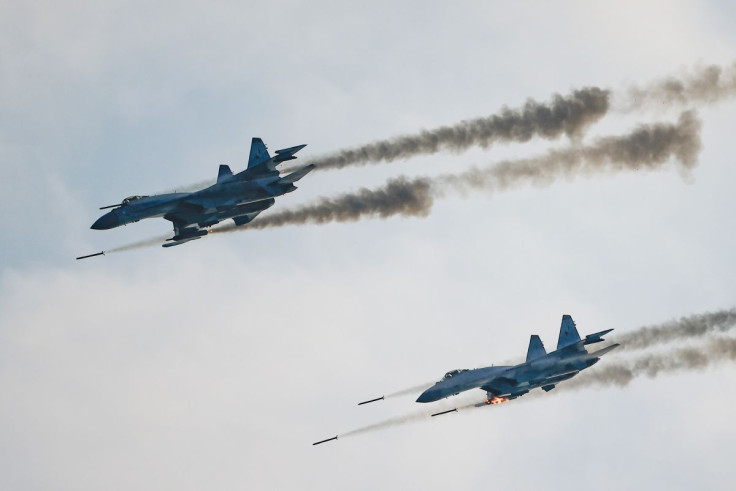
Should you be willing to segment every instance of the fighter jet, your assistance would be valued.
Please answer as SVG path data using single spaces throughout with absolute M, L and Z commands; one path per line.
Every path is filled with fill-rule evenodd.
M 487 397 L 485 402 L 478 405 L 501 403 L 521 396 L 536 388 L 541 388 L 547 392 L 555 388 L 558 383 L 571 378 L 599 361 L 600 357 L 619 346 L 614 344 L 594 352 L 588 352 L 584 346 L 604 341 L 602 336 L 612 331 L 611 329 L 588 335 L 582 340 L 579 335 L 575 323 L 570 315 L 563 315 L 556 351 L 547 353 L 539 336 L 531 335 L 525 363 L 511 366 L 495 366 L 476 369 L 464 369 L 448 371 L 443 378 L 420 395 L 416 402 L 424 403 L 436 401 L 472 389 L 480 388 L 486 392 Z M 452 410 L 436 414 L 443 414 Z
M 166 240 L 162 247 L 170 247 L 201 238 L 209 232 L 205 229 L 227 219 L 232 219 L 237 227 L 251 222 L 259 213 L 274 205 L 276 197 L 296 190 L 295 183 L 315 168 L 313 164 L 304 166 L 281 178 L 276 165 L 298 158 L 293 155 L 307 145 L 300 145 L 276 151 L 276 155 L 270 156 L 261 138 L 253 138 L 247 169 L 234 175 L 228 165 L 220 165 L 216 184 L 198 191 L 187 193 L 170 193 L 151 196 L 130 196 L 118 204 L 99 208 L 112 210 L 98 219 L 90 228 L 98 230 L 106 230 L 148 218 L 161 217 L 173 223 L 174 236 Z

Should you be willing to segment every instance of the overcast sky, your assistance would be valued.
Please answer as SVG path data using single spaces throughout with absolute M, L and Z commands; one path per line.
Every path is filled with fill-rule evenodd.
M 736 368 L 727 362 L 705 370 L 634 380 L 627 388 L 560 392 L 390 428 L 312 447 L 314 441 L 417 409 L 416 394 L 358 408 L 356 402 L 440 378 L 449 369 L 482 366 L 524 356 L 530 333 L 554 347 L 562 314 L 572 314 L 582 334 L 613 328 L 621 332 L 691 314 L 733 307 L 736 284 L 736 204 L 733 142 L 736 100 L 705 106 L 662 106 L 623 114 L 614 112 L 590 128 L 583 141 L 627 132 L 639 123 L 676 122 L 681 110 L 695 108 L 703 124 L 699 165 L 686 176 L 671 164 L 656 171 L 564 179 L 544 187 L 522 186 L 502 192 L 437 200 L 430 216 L 278 228 L 212 236 L 172 249 L 152 247 L 77 262 L 74 257 L 171 232 L 171 224 L 159 218 L 104 232 L 89 229 L 103 207 L 132 194 L 149 194 L 216 177 L 218 164 L 244 169 L 252 136 L 262 137 L 271 150 L 307 143 L 298 162 L 349 146 L 478 117 L 590 85 L 618 91 L 705 64 L 734 63 L 736 7 L 726 1 L 522 2 L 147 2 L 33 2 L 9 0 L 0 7 L 0 201 L 4 221 L 0 253 L 0 489 L 337 489 L 728 489 L 732 483 Z M 564 138 L 427 156 L 383 165 L 309 174 L 269 212 L 344 192 L 379 186 L 392 176 L 436 174 L 533 155 L 571 143 Z

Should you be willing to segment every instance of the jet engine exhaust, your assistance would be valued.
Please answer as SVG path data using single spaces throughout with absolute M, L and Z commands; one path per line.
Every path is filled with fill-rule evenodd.
M 486 401 L 487 406 L 488 405 L 495 405 L 502 404 L 502 403 L 510 401 L 511 399 L 507 397 L 495 397 L 494 395 L 494 397 Z

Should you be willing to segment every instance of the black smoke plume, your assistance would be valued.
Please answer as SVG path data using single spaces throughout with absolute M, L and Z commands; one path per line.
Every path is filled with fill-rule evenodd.
M 597 121 L 607 113 L 609 108 L 609 92 L 595 87 L 579 89 L 567 96 L 555 94 L 550 102 L 542 103 L 529 99 L 521 109 L 504 108 L 497 114 L 487 117 L 463 121 L 454 125 L 441 127 L 373 142 L 356 147 L 342 150 L 311 160 L 320 169 L 338 169 L 348 166 L 391 161 L 435 153 L 441 151 L 461 152 L 472 146 L 488 147 L 497 142 L 525 142 L 535 137 L 554 139 L 564 135 L 571 137 L 579 136 L 590 125 Z
M 333 198 L 321 198 L 315 203 L 266 215 L 245 227 L 226 226 L 212 229 L 214 233 L 267 228 L 288 225 L 321 224 L 335 222 L 355 221 L 365 218 L 386 218 L 396 215 L 426 217 L 430 212 L 435 199 L 454 191 L 464 194 L 470 191 L 494 192 L 525 184 L 547 185 L 558 179 L 641 170 L 653 170 L 674 159 L 685 172 L 694 167 L 701 147 L 700 136 L 700 122 L 691 110 L 680 115 L 677 125 L 661 123 L 641 125 L 628 135 L 602 138 L 587 146 L 574 145 L 562 150 L 552 150 L 539 157 L 502 162 L 488 167 L 474 168 L 462 173 L 442 175 L 434 178 L 424 177 L 410 179 L 406 177 L 393 178 L 383 187 L 371 190 L 363 188 L 356 193 L 343 194 Z

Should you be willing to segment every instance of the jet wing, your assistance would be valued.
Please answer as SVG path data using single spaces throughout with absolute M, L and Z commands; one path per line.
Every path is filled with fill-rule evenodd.
M 505 394 L 512 393 L 517 387 L 519 383 L 518 381 L 512 378 L 508 377 L 496 377 L 479 388 L 495 394 Z
M 197 222 L 201 219 L 205 209 L 202 205 L 192 202 L 182 201 L 179 202 L 174 210 L 166 214 L 163 218 L 170 221 L 174 224 L 175 228 L 180 227 L 186 227 L 186 226 Z

